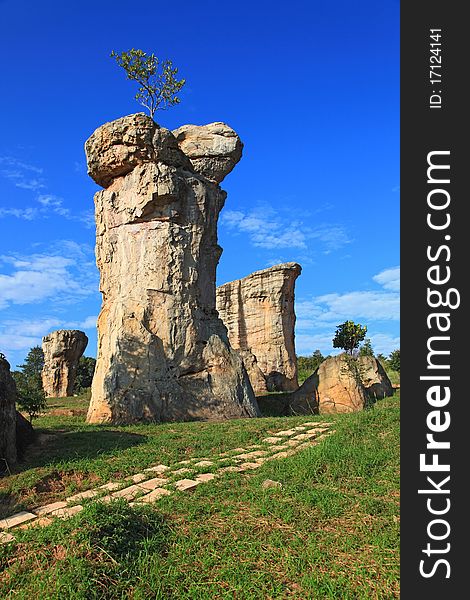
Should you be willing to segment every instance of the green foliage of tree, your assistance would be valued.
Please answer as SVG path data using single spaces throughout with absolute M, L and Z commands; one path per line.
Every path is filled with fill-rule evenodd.
M 388 360 L 388 363 L 391 369 L 395 371 L 400 372 L 400 351 L 401 350 L 397 349 L 390 353 Z
M 81 356 L 78 363 L 74 386 L 74 393 L 78 394 L 87 388 L 91 387 L 93 377 L 95 369 L 96 363 L 96 359 L 92 357 Z
M 309 376 L 313 374 L 320 364 L 327 358 L 322 355 L 321 350 L 315 350 L 311 356 L 297 356 L 298 377 L 299 383 L 302 384 Z
M 30 422 L 46 407 L 46 398 L 43 390 L 41 373 L 44 365 L 44 356 L 41 346 L 34 346 L 29 352 L 23 365 L 17 366 L 22 371 L 13 371 L 12 375 L 15 381 L 17 389 L 18 403 L 20 409 L 25 411 L 29 416 Z
M 335 336 L 333 339 L 333 347 L 344 349 L 347 353 L 352 354 L 355 349 L 359 346 L 360 342 L 364 340 L 367 331 L 367 327 L 360 324 L 356 324 L 352 321 L 347 321 L 337 326 Z
M 361 346 L 359 350 L 359 356 L 368 356 L 373 357 L 374 353 L 371 341 L 369 338 L 366 338 Z
M 126 52 L 117 53 L 113 50 L 110 56 L 116 60 L 117 64 L 125 70 L 128 79 L 137 82 L 140 86 L 135 98 L 139 103 L 149 110 L 149 114 L 153 118 L 156 110 L 163 110 L 181 102 L 177 94 L 185 84 L 185 79 L 177 80 L 178 68 L 174 67 L 171 60 L 161 60 L 153 54 L 149 54 L 139 49 L 132 49 Z

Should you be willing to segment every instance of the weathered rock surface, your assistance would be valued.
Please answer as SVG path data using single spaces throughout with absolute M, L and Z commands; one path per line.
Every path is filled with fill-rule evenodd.
M 227 283 L 217 288 L 217 310 L 227 328 L 230 341 L 233 348 L 255 355 L 258 367 L 265 376 L 265 386 L 260 382 L 259 378 L 252 378 L 251 382 L 257 395 L 267 391 L 291 391 L 298 388 L 297 373 L 297 365 L 294 341 L 295 314 L 294 309 L 294 292 L 295 282 L 301 271 L 301 267 L 296 263 L 286 263 L 258 271 L 242 279 Z
M 368 404 L 384 397 L 393 395 L 393 388 L 387 375 L 383 368 L 375 357 L 359 357 L 355 359 L 343 354 L 334 357 L 330 357 L 320 364 L 318 368 L 303 384 L 299 389 L 291 394 L 285 399 L 287 412 L 291 414 L 303 414 L 318 413 L 322 414 L 350 412 L 361 410 Z
M 393 395 L 393 387 L 390 380 L 383 367 L 375 357 L 369 356 L 360 356 L 358 359 L 361 379 L 370 400 L 375 401 Z
M 225 328 L 215 310 L 215 283 L 216 267 L 222 251 L 217 242 L 217 222 L 227 194 L 215 183 L 200 173 L 180 148 L 174 135 L 142 113 L 122 118 L 102 126 L 85 143 L 89 172 L 95 181 L 107 188 L 95 194 L 95 211 L 97 230 L 96 253 L 103 301 L 98 323 L 98 353 L 90 406 L 87 418 L 89 422 L 127 423 L 148 420 L 214 419 L 256 416 L 259 412 L 249 380 L 240 357 L 230 346 Z M 208 142 L 211 152 L 207 162 L 217 165 L 217 181 L 221 180 L 233 166 L 226 156 L 226 146 Z M 204 165 L 204 155 L 201 151 L 197 165 Z M 211 125 L 205 127 L 209 136 L 211 131 Z
M 4 357 L 0 355 L 0 472 L 7 470 L 7 467 L 15 463 L 17 459 L 16 438 L 16 410 L 15 406 L 16 400 L 16 386 L 10 371 L 10 366 L 8 362 Z
M 218 122 L 203 126 L 186 125 L 172 131 L 182 151 L 190 160 L 195 172 L 219 184 L 239 161 L 242 155 L 243 144 L 235 131 L 222 122 Z
M 47 397 L 64 397 L 72 395 L 78 363 L 88 343 L 88 339 L 84 332 L 77 330 L 57 330 L 44 337 L 42 341 L 42 347 L 44 355 L 44 367 L 42 373 L 42 381 L 44 391 Z

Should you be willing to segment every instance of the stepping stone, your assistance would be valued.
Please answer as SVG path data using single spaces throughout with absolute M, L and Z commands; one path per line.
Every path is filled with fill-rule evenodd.
M 325 430 L 322 428 L 312 428 L 314 429 L 309 429 L 305 432 L 307 433 L 314 434 L 321 433 Z
M 246 452 L 246 449 L 244 448 L 236 448 L 230 451 L 233 452 L 237 452 L 239 453 Z
M 35 514 L 26 511 L 22 511 L 15 514 L 5 519 L 0 520 L 0 529 L 8 529 L 14 527 L 23 523 L 37 518 Z
M 296 448 L 296 450 L 299 450 L 312 447 L 319 444 L 318 443 L 317 441 L 309 441 L 299 444 Z
M 275 488 L 281 488 L 283 487 L 281 482 L 276 481 L 268 479 L 267 479 L 262 483 L 261 487 L 264 489 Z
M 127 500 L 133 500 L 138 494 L 144 490 L 143 485 L 134 484 L 123 489 L 115 492 L 112 495 L 113 498 L 123 498 Z
M 189 491 L 195 488 L 201 482 L 189 479 L 183 479 L 174 483 L 175 487 L 180 491 Z
M 206 474 L 201 474 L 196 477 L 195 480 L 199 482 L 206 482 L 215 479 L 216 475 L 212 473 L 204 473 Z
M 68 503 L 73 502 L 79 501 L 90 498 L 94 497 L 97 495 L 99 495 L 100 491 L 95 489 L 93 490 L 89 490 L 82 492 L 76 494 L 65 499 Z
M 250 449 L 258 449 L 263 447 L 263 446 L 259 444 L 254 444 L 256 445 L 251 445 L 247 448 Z
M 35 514 L 38 516 L 43 516 L 51 513 L 58 509 L 67 507 L 67 502 L 65 501 L 58 501 L 38 508 L 34 510 Z
M 121 483 L 117 482 L 110 482 L 108 483 L 103 485 L 96 489 L 100 490 L 113 491 L 120 488 L 122 484 L 122 481 Z
M 261 465 L 260 463 L 252 462 L 247 462 L 240 465 L 240 469 L 243 471 L 244 470 L 252 470 L 261 467 Z
M 191 463 L 191 460 L 183 460 L 176 463 L 179 464 L 186 465 Z
M 165 465 L 162 464 L 144 469 L 144 472 L 154 472 L 158 474 L 166 471 L 169 470 L 170 467 L 169 467 Z
M 288 430 L 282 431 L 276 433 L 277 436 L 290 436 L 295 434 L 297 432 L 293 429 Z
M 148 475 L 144 473 L 139 473 L 132 476 L 131 479 L 134 483 L 139 483 L 147 479 L 148 477 Z
M 296 431 L 304 431 L 306 428 L 306 426 L 298 426 L 293 428 L 295 432 Z
M 267 437 L 262 440 L 263 442 L 271 444 L 275 444 L 282 441 L 281 438 L 277 437 Z
M 139 483 L 139 487 L 144 488 L 147 490 L 153 490 L 157 488 L 162 485 L 168 484 L 168 480 L 163 478 L 154 478 L 146 481 L 140 484 Z
M 269 452 L 265 451 L 255 451 L 253 452 L 247 453 L 234 456 L 234 457 L 231 458 L 238 459 L 248 459 L 266 455 Z
M 186 473 L 191 473 L 192 471 L 193 470 L 185 467 L 182 468 L 177 470 L 172 473 L 175 475 L 182 475 Z
M 218 472 L 222 473 L 225 472 L 238 472 L 242 471 L 241 467 L 237 466 L 226 466 L 228 467 L 223 467 L 218 469 Z
M 83 506 L 81 505 L 75 505 L 75 506 L 67 508 L 60 508 L 50 513 L 52 517 L 53 516 L 63 519 L 69 518 L 83 510 Z
M 26 523 L 19 526 L 18 529 L 29 529 L 35 527 L 44 527 L 50 525 L 53 521 L 51 518 L 46 516 L 47 517 L 42 517 L 32 521 Z
M 302 425 L 306 427 L 313 426 L 311 427 L 316 427 L 322 424 L 319 422 L 307 422 Z
M 14 536 L 7 532 L 0 532 L 0 544 L 5 544 L 10 542 L 15 541 L 15 540 Z
M 279 452 L 267 458 L 267 460 L 274 460 L 286 458 L 292 455 L 294 453 L 291 451 L 281 451 L 283 452 Z
M 291 447 L 297 446 L 299 444 L 299 440 L 295 439 L 291 439 L 286 441 L 286 446 Z
M 144 496 L 140 498 L 135 502 L 130 504 L 133 505 L 144 502 L 147 503 L 153 502 L 164 496 L 170 495 L 171 493 L 170 491 L 162 488 L 157 488 L 152 491 Z
M 313 438 L 313 437 L 317 437 L 315 433 L 303 433 L 305 434 L 300 434 L 293 437 L 292 439 L 301 441 Z
M 277 445 L 273 450 L 277 451 L 282 450 L 284 450 L 296 445 L 297 444 L 294 444 L 288 443 L 292 441 L 288 439 L 287 443 L 281 445 Z
M 212 461 L 208 460 L 202 460 L 198 462 L 193 466 L 200 467 L 204 467 L 213 466 L 214 464 Z

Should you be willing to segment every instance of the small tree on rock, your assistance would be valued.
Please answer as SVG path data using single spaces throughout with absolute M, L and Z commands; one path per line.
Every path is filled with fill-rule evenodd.
M 360 342 L 364 340 L 367 331 L 367 327 L 360 324 L 356 324 L 352 321 L 347 321 L 337 326 L 335 336 L 333 339 L 333 347 L 344 349 L 347 353 L 352 355 L 353 351 L 359 346 Z
M 361 346 L 359 350 L 359 356 L 368 356 L 373 357 L 374 353 L 371 341 L 369 338 L 366 338 Z
M 117 53 L 113 50 L 110 56 L 114 58 L 119 66 L 125 70 L 128 79 L 135 81 L 141 86 L 134 98 L 148 110 L 152 119 L 156 110 L 163 110 L 180 102 L 177 94 L 185 83 L 185 79 L 177 80 L 178 68 L 174 67 L 171 60 L 161 60 L 153 54 L 148 55 L 140 49 L 132 49 L 126 52 Z

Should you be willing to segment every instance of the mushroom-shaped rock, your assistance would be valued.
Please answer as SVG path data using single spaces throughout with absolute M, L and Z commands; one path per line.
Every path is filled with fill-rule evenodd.
M 173 131 L 180 148 L 190 160 L 196 172 L 213 181 L 220 183 L 239 161 L 242 155 L 243 144 L 235 131 L 223 122 L 216 122 L 204 126 L 188 125 L 183 126 Z
M 58 330 L 49 334 L 43 338 L 42 345 L 44 356 L 44 365 L 42 373 L 42 381 L 45 394 L 49 397 L 64 397 L 72 395 L 78 363 L 88 343 L 88 339 L 84 332 L 77 330 Z
M 89 422 L 129 423 L 150 420 L 158 421 L 227 418 L 257 416 L 259 412 L 241 357 L 231 348 L 224 326 L 215 309 L 215 289 L 216 269 L 222 250 L 217 242 L 217 222 L 227 194 L 215 183 L 196 170 L 171 132 L 161 128 L 145 115 L 132 115 L 104 125 L 96 131 L 85 144 L 90 174 L 107 189 L 95 193 L 95 214 L 97 227 L 96 252 L 103 301 L 98 323 L 98 354 L 88 418 Z

